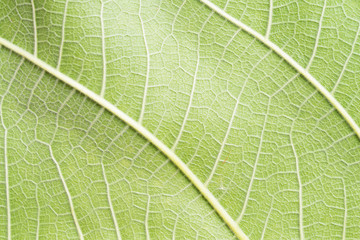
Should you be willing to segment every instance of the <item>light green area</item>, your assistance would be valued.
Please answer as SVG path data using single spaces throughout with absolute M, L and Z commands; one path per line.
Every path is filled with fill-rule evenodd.
M 96 93 L 104 92 L 104 98 L 141 123 L 178 155 L 219 200 L 229 214 L 251 239 L 328 239 L 357 238 L 360 234 L 359 213 L 360 191 L 360 141 L 348 124 L 327 100 L 302 76 L 293 69 L 286 61 L 263 44 L 196 0 L 177 1 L 38 1 L 0 1 L 0 36 L 23 48 Z M 135 131 L 87 98 L 3 47 L 0 60 L 1 134 L 0 152 L 4 159 L 1 164 L 0 233 L 7 237 L 8 207 L 11 214 L 11 234 L 15 238 L 26 236 L 77 237 L 74 215 L 85 238 L 116 238 L 116 226 L 123 239 L 153 238 L 166 239 L 175 236 L 181 239 L 206 238 L 228 239 L 233 237 L 227 227 L 194 187 L 162 154 Z M 276 44 L 305 68 L 340 102 L 359 125 L 360 121 L 360 37 L 360 3 L 356 1 L 214 1 L 217 5 Z M 6 204 L 8 182 L 10 205 Z M 73 203 L 74 214 L 69 210 Z M 8 178 L 3 174 L 8 168 Z M 65 182 L 69 193 L 64 190 Z
M 269 39 L 279 46 L 288 54 L 297 61 L 305 68 L 323 85 L 328 89 L 347 110 L 358 124 L 360 124 L 360 113 L 359 109 L 360 101 L 360 85 L 357 80 L 360 78 L 359 64 L 360 60 L 360 2 L 353 0 L 320 0 L 301 1 L 279 0 L 258 0 L 254 1 L 236 0 L 214 0 L 213 2 L 228 13 L 246 24 L 263 35 L 269 32 Z M 272 1 L 272 8 L 269 6 Z
M 197 190 L 163 154 L 120 120 L 84 96 L 48 74 L 4 48 L 0 52 L 0 62 L 2 77 L 1 99 L 2 103 L 2 136 L 7 132 L 6 138 L 2 137 L 2 151 L 6 144 L 6 164 L 2 163 L 2 172 L 8 167 L 9 205 L 11 216 L 11 237 L 15 239 L 34 238 L 78 238 L 75 224 L 77 222 L 85 239 L 111 239 L 116 237 L 116 227 L 123 239 L 144 239 L 148 236 L 152 239 L 185 238 L 218 239 L 223 237 L 231 239 L 235 237 Z M 7 235 L 7 215 L 2 211 L 1 217 L 2 221 L 1 234 L 4 239 Z M 6 207 L 2 190 L 2 210 Z M 71 204 L 74 210 L 74 216 L 70 212 Z M 5 177 L 2 173 L 2 184 Z

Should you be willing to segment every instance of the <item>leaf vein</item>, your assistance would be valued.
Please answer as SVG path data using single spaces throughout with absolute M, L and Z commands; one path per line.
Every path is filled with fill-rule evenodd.
M 140 134 L 160 150 L 163 154 L 169 158 L 172 162 L 190 181 L 198 190 L 224 221 L 233 232 L 239 239 L 248 239 L 248 238 L 215 197 L 181 159 L 169 148 L 149 131 L 136 121 L 99 95 L 95 93 L 66 75 L 62 73 L 33 55 L 21 48 L 5 39 L 0 37 L 0 44 L 23 57 L 55 77 L 84 95 L 109 111 Z
M 226 19 L 233 24 L 241 28 L 249 34 L 257 39 L 265 45 L 271 49 L 278 55 L 286 60 L 286 62 L 296 70 L 308 81 L 327 99 L 329 103 L 335 107 L 338 112 L 346 121 L 360 139 L 360 128 L 357 124 L 345 109 L 330 92 L 296 61 L 292 57 L 286 53 L 278 46 L 248 26 L 233 17 L 208 0 L 199 0 L 207 6 L 212 10 L 220 15 Z

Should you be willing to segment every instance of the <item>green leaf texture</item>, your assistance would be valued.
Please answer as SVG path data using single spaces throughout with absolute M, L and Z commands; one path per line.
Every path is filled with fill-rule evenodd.
M 0 155 L 0 236 L 5 239 L 52 239 L 56 238 L 107 239 L 357 239 L 360 235 L 360 38 L 360 2 L 353 0 L 338 1 L 220 0 L 140 0 L 136 1 L 114 0 L 0 0 Z

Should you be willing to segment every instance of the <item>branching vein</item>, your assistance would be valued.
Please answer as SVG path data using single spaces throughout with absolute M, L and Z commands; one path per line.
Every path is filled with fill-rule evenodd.
M 31 0 L 32 10 L 33 23 L 34 35 L 34 56 L 37 56 L 38 52 L 38 48 L 37 31 L 36 16 L 36 12 L 34 0 Z
M 106 77 L 107 79 L 106 73 L 107 75 L 106 65 L 107 67 L 106 61 L 105 42 L 104 23 L 104 18 L 103 14 L 104 8 L 104 4 L 102 0 L 101 3 L 101 13 L 100 17 L 101 27 L 101 33 L 102 51 L 102 64 L 103 62 L 102 71 L 102 77 L 103 75 L 101 91 L 100 96 L 103 97 L 105 96 L 106 82 Z
M 141 7 L 142 3 L 141 0 L 140 0 L 139 5 L 139 16 L 141 24 L 142 31 L 144 39 L 144 44 L 145 46 L 147 66 L 146 67 L 146 76 L 144 88 L 144 93 L 142 105 L 140 113 L 139 121 L 141 124 L 144 116 L 147 96 L 148 86 L 149 82 L 150 66 L 150 55 L 147 41 L 145 29 L 144 22 L 142 18 L 141 11 Z
M 206 5 L 212 10 L 222 16 L 229 21 L 235 25 L 241 28 L 249 34 L 251 35 L 267 46 L 284 59 L 295 69 L 319 91 L 335 108 L 342 116 L 354 131 L 360 140 L 360 128 L 357 124 L 344 108 L 333 96 L 326 88 L 322 85 L 307 71 L 302 66 L 275 44 L 251 28 L 235 18 L 230 15 L 208 0 L 199 0 Z
M 0 37 L 0 45 L 2 45 L 30 61 L 66 84 L 70 86 L 109 111 L 140 134 L 162 152 L 166 156 L 170 159 L 198 190 L 204 197 L 234 233 L 239 239 L 248 239 L 248 238 L 239 227 L 237 223 L 232 218 L 213 195 L 181 159 L 169 148 L 149 131 L 136 121 L 99 95 L 95 93 L 66 75 L 57 70 L 28 52 L 17 46 L 7 40 Z

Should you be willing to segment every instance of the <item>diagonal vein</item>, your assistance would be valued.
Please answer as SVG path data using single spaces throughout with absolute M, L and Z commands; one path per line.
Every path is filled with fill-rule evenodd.
M 345 120 L 353 130 L 360 140 L 360 128 L 357 124 L 345 109 L 329 91 L 322 85 L 304 68 L 289 55 L 285 52 L 278 46 L 265 37 L 242 22 L 230 15 L 208 0 L 199 0 L 207 6 L 212 10 L 226 19 L 233 24 L 239 27 L 271 49 L 278 55 L 283 58 L 286 62 L 296 70 L 308 81 L 327 99 L 329 103 L 333 105 L 338 112 Z
M 346 238 L 346 232 L 347 216 L 347 210 L 348 212 L 347 205 L 347 201 L 346 186 L 343 179 L 342 180 L 344 188 L 344 217 L 343 226 L 342 239 L 345 240 Z
M 260 141 L 258 149 L 257 154 L 254 165 L 252 174 L 248 188 L 243 206 L 241 212 L 239 216 L 236 220 L 237 223 L 239 223 L 243 217 L 245 213 L 249 198 L 250 198 L 250 194 L 255 176 L 256 171 L 258 164 L 258 160 L 259 160 L 262 147 L 265 130 L 266 128 L 267 118 L 269 114 L 270 102 L 271 99 L 270 98 L 267 107 L 267 111 L 264 119 L 264 123 L 260 138 Z
M 65 31 L 66 17 L 68 4 L 68 0 L 65 1 L 64 13 L 62 25 L 61 34 L 61 39 L 59 51 L 59 55 L 56 69 L 58 69 L 59 71 L 60 67 L 62 58 L 64 42 L 65 40 Z
M 111 103 L 68 76 L 60 72 L 59 71 L 28 52 L 7 40 L 0 37 L 0 45 L 1 45 L 18 54 L 32 63 L 46 71 L 58 79 L 76 90 L 106 109 L 111 113 L 128 125 L 161 151 L 165 156 L 169 158 L 172 162 L 190 181 L 198 190 L 233 232 L 239 239 L 248 239 L 248 238 L 236 223 L 210 191 L 209 191 L 199 179 L 179 157 L 167 146 L 139 123 L 112 104 Z
M 269 10 L 268 23 L 265 36 L 266 39 L 269 39 L 271 30 L 273 15 L 273 0 L 270 0 L 269 3 Z
M 107 178 L 106 172 L 104 164 L 103 155 L 101 158 L 101 162 L 102 172 L 104 179 L 106 187 L 106 191 L 107 197 L 108 202 L 114 224 L 115 230 L 117 235 L 117 239 L 119 240 L 123 239 L 121 237 L 121 235 L 118 222 L 117 223 L 116 215 L 112 202 L 112 200 L 110 192 L 110 186 L 109 182 Z M 121 130 L 121 131 L 112 141 L 106 148 L 104 151 L 104 153 L 108 152 L 108 150 L 118 138 L 122 137 L 124 133 L 128 130 L 128 125 Z
M 84 239 L 79 223 L 74 209 L 74 205 L 72 200 L 71 195 L 66 183 L 65 178 L 64 178 L 59 164 L 56 160 L 53 154 L 52 147 L 49 145 L 48 144 L 50 155 L 54 163 L 55 164 L 59 175 L 69 202 L 70 206 L 70 210 L 73 217 L 76 228 L 80 239 L 82 240 Z
M 141 24 L 142 31 L 143 35 L 145 48 L 147 61 L 146 72 L 146 76 L 144 89 L 144 93 L 141 110 L 139 120 L 140 123 L 142 123 L 143 117 L 144 117 L 146 101 L 148 88 L 149 81 L 150 67 L 150 55 L 147 40 L 145 30 L 144 22 L 141 15 L 141 4 L 142 4 L 141 0 L 140 0 L 139 5 L 139 17 Z
M 31 0 L 32 10 L 33 23 L 34 33 L 34 55 L 37 56 L 38 44 L 37 35 L 37 31 L 36 16 L 36 12 L 34 0 Z
M 299 160 L 293 141 L 292 133 L 295 120 L 293 123 L 291 127 L 290 136 L 290 141 L 293 153 L 295 158 L 296 172 L 299 188 L 299 227 L 300 239 L 305 239 L 303 223 L 303 187 L 300 174 Z
M 316 38 L 313 52 L 311 57 L 310 58 L 309 62 L 306 68 L 306 71 L 308 71 L 311 66 L 313 60 L 314 60 L 316 53 L 317 48 L 318 50 L 318 45 L 320 37 L 322 26 L 323 18 L 325 13 L 326 5 L 326 1 L 328 0 L 325 0 L 324 3 L 321 15 L 320 17 L 318 29 Z
M 272 51 L 271 50 L 264 56 L 255 64 L 254 65 L 250 71 L 241 89 L 236 101 L 229 124 L 228 125 L 226 133 L 222 143 L 218 154 L 216 159 L 215 164 L 210 175 L 206 181 L 205 184 L 205 186 L 207 186 L 211 180 L 215 172 L 219 161 L 221 156 L 230 132 L 235 118 L 238 107 L 240 104 L 240 99 L 242 95 L 250 77 L 253 72 L 258 66 Z
M 203 30 L 208 21 L 212 16 L 214 14 L 210 14 L 207 19 L 206 19 L 202 25 L 200 30 L 198 34 L 198 38 L 197 57 L 197 61 L 194 76 L 192 87 L 191 91 L 188 105 L 186 111 L 185 116 L 182 123 L 181 128 L 177 137 L 171 149 L 172 150 L 174 151 L 176 148 L 182 136 L 183 132 L 185 128 L 186 122 L 187 122 L 191 107 L 195 91 L 197 79 L 198 71 L 200 63 L 200 50 L 199 52 L 200 46 L 200 34 Z
M 51 145 L 54 140 L 55 136 L 55 134 L 54 134 L 50 142 L 51 143 L 46 143 L 39 140 L 38 141 L 48 146 L 49 151 L 50 155 L 51 158 L 56 167 L 65 192 L 69 202 L 70 210 L 71 214 L 73 218 L 76 229 L 80 239 L 82 240 L 84 239 L 82 231 L 80 227 L 79 222 L 77 218 L 74 206 L 69 189 L 68 188 L 64 177 L 61 170 L 60 166 L 53 153 L 52 147 Z M 64 107 L 69 100 L 73 95 L 75 91 L 76 90 L 72 90 L 71 92 L 62 103 L 58 111 L 60 112 Z M 57 113 L 56 118 L 56 126 L 58 126 L 59 116 Z
M 103 97 L 105 96 L 106 82 L 106 76 L 107 72 L 106 67 L 106 57 L 105 46 L 105 42 L 104 23 L 104 18 L 103 14 L 104 8 L 104 3 L 105 2 L 101 1 L 101 11 L 100 16 L 101 30 L 101 34 L 102 52 L 102 64 L 103 62 L 102 71 L 102 84 L 100 96 Z
M 261 240 L 263 240 L 265 235 L 266 231 L 270 216 L 271 216 L 272 208 L 274 200 L 274 198 L 271 199 L 270 209 L 269 213 L 267 215 L 263 229 L 261 237 Z
M 332 90 L 331 91 L 332 94 L 334 94 L 339 84 L 341 79 L 342 79 L 343 75 L 344 74 L 348 64 L 351 58 L 354 53 L 355 46 L 359 35 L 360 33 L 360 22 L 359 24 L 356 35 L 354 41 L 352 45 L 351 51 L 343 66 L 343 68 L 338 79 L 337 80 Z

